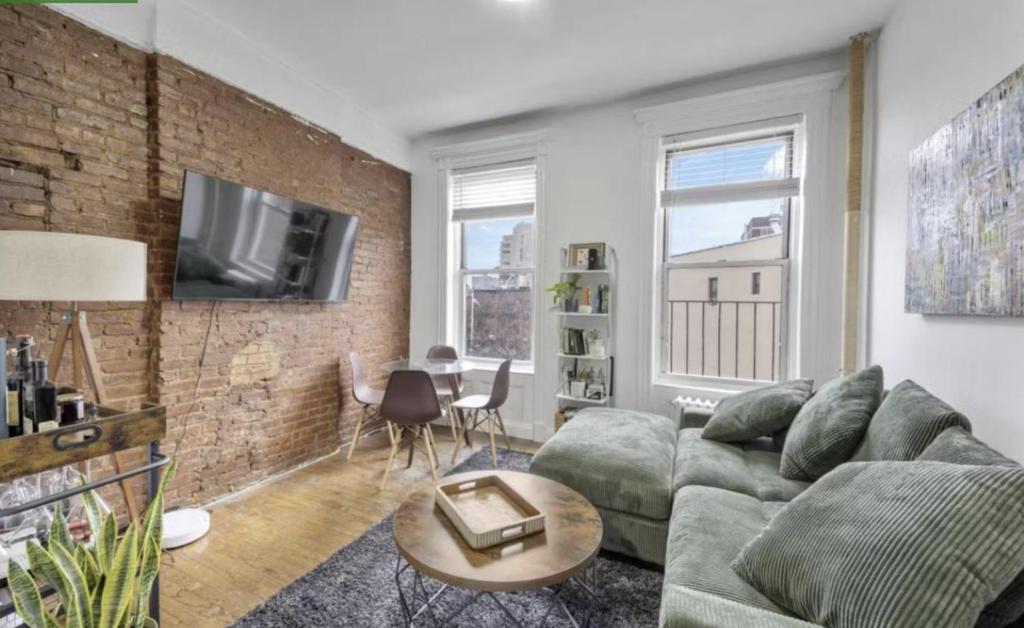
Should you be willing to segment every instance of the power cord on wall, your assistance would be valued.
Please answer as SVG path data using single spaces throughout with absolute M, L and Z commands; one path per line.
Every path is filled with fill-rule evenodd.
M 196 377 L 189 408 L 185 415 L 184 421 L 182 425 L 181 431 L 175 443 L 171 456 L 175 458 L 184 438 L 187 433 L 189 423 L 193 412 L 198 402 L 198 395 L 203 375 L 203 370 L 207 355 L 212 330 L 218 309 L 220 305 L 220 301 L 214 301 L 211 307 L 209 320 L 202 348 Z

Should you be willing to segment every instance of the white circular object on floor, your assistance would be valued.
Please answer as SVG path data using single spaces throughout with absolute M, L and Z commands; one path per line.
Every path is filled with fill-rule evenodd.
M 163 521 L 163 549 L 170 549 L 177 548 L 191 543 L 203 537 L 210 530 L 210 515 L 206 510 L 188 508 L 171 511 L 164 514 Z

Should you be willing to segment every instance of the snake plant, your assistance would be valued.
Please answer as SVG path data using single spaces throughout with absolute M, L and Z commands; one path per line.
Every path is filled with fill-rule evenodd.
M 56 508 L 45 548 L 34 540 L 27 545 L 28 571 L 14 561 L 8 562 L 8 581 L 17 612 L 30 628 L 152 628 L 158 624 L 148 614 L 148 602 L 160 565 L 164 489 L 175 468 L 173 463 L 163 477 L 158 490 L 149 505 L 142 521 L 132 521 L 119 540 L 117 519 L 113 513 L 103 513 L 93 492 L 83 493 L 83 499 L 91 533 L 89 543 L 74 543 L 60 505 Z M 50 586 L 58 594 L 59 606 L 45 602 L 36 581 Z

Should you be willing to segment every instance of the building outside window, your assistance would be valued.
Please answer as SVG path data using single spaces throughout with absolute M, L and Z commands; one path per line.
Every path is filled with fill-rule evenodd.
M 503 164 L 452 170 L 449 179 L 449 195 L 450 213 L 458 246 L 457 318 L 456 341 L 460 354 L 471 359 L 533 361 L 532 305 L 534 298 L 534 269 L 535 217 L 537 169 L 533 159 Z
M 783 378 L 783 340 L 786 321 L 786 295 L 789 219 L 791 204 L 799 199 L 800 180 L 794 155 L 801 129 L 797 125 L 766 127 L 738 135 L 703 133 L 699 139 L 669 138 L 663 143 L 661 201 L 664 223 L 662 372 L 672 375 L 767 381 Z

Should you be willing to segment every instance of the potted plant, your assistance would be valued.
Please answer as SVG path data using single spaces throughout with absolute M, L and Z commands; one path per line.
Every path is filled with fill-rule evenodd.
M 164 475 L 158 490 L 141 521 L 132 521 L 119 541 L 117 519 L 113 513 L 103 513 L 93 492 L 82 494 L 91 533 L 88 543 L 78 543 L 73 540 L 60 506 L 55 509 L 46 548 L 32 540 L 27 547 L 29 570 L 14 561 L 8 561 L 8 580 L 17 613 L 30 628 L 90 627 L 103 628 L 153 628 L 158 624 L 148 614 L 148 603 L 160 565 L 163 530 L 163 493 L 176 467 L 173 463 Z M 59 597 L 59 608 L 44 603 L 37 580 L 53 588 Z
M 553 303 L 557 306 L 560 302 L 563 307 L 563 311 L 572 312 L 577 311 L 578 303 L 575 297 L 578 290 L 579 274 L 574 273 L 569 275 L 566 279 L 558 282 L 545 290 L 553 293 Z

